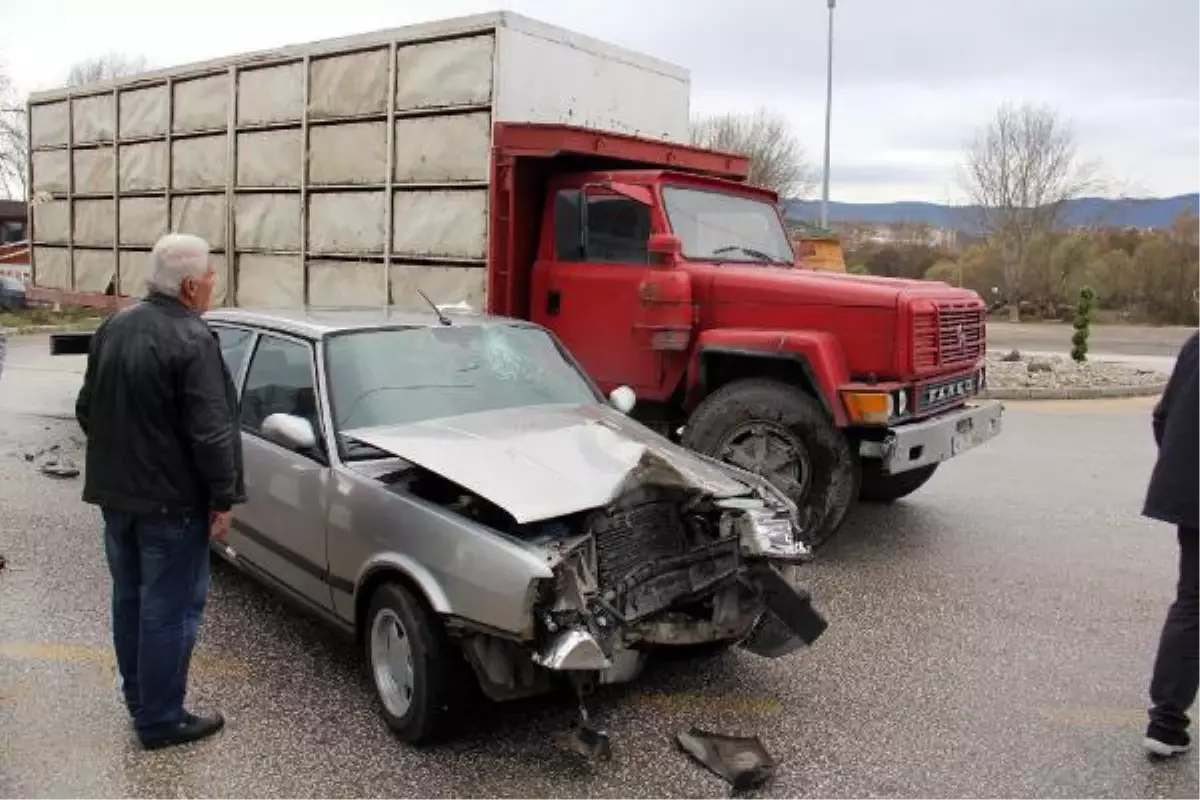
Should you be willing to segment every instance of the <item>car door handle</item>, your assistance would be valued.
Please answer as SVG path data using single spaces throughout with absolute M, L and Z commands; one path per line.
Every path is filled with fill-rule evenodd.
M 560 292 L 556 290 L 553 290 L 548 293 L 546 311 L 548 315 L 553 316 L 559 313 L 561 305 L 561 297 Z

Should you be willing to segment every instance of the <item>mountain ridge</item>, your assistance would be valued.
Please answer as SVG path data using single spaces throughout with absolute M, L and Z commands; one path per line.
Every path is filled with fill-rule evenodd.
M 1159 229 L 1168 228 L 1179 214 L 1185 211 L 1200 213 L 1200 192 L 1159 198 L 1118 198 L 1082 197 L 1066 202 L 1063 219 L 1065 227 L 1086 226 L 1100 226 L 1154 228 Z M 968 205 L 957 206 L 920 201 L 900 201 L 888 203 L 851 203 L 830 201 L 828 218 L 830 223 L 851 223 L 884 224 L 918 223 L 970 233 L 976 228 L 975 217 L 979 207 Z M 817 222 L 820 214 L 820 200 L 789 200 L 784 202 L 785 215 L 791 221 Z

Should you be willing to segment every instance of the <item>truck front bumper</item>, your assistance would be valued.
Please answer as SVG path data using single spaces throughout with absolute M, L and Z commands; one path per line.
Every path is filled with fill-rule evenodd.
M 890 428 L 882 441 L 863 441 L 859 453 L 865 458 L 880 459 L 884 474 L 895 474 L 942 462 L 986 442 L 1000 433 L 1003 407 L 999 401 L 980 401 L 927 419 Z

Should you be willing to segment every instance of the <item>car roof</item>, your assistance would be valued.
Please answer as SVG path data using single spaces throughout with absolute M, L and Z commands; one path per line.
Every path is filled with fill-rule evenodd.
M 382 308 L 332 308 L 310 307 L 296 309 L 278 308 L 216 308 L 205 313 L 204 318 L 211 322 L 221 322 L 271 330 L 309 339 L 319 339 L 342 332 L 360 330 L 395 329 L 417 327 L 436 327 L 441 324 L 437 315 L 432 312 L 416 312 Z M 530 324 L 514 319 L 446 308 L 442 312 L 458 326 L 525 325 Z

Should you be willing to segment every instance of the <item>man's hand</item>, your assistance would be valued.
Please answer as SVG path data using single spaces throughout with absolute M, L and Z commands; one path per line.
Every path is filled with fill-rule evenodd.
M 226 543 L 232 520 L 232 511 L 226 511 L 224 512 L 214 512 L 211 514 L 210 529 L 210 538 L 222 543 Z

